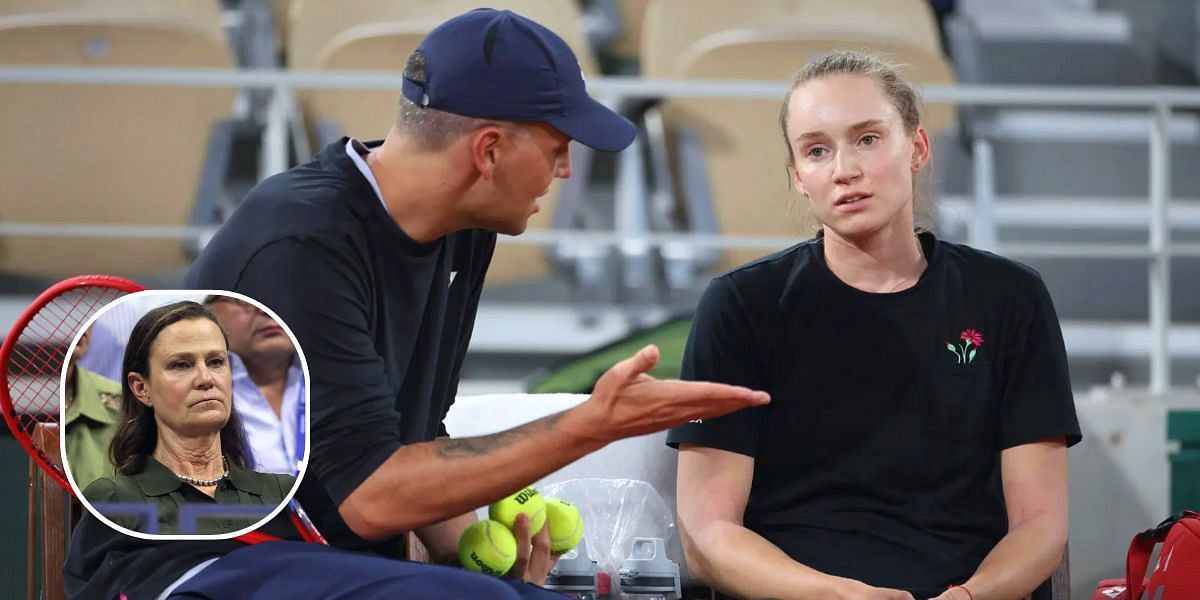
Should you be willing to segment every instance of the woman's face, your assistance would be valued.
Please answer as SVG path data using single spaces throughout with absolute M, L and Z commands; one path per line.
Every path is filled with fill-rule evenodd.
M 218 326 L 208 319 L 196 318 L 176 322 L 162 329 L 156 339 L 151 343 L 148 368 L 149 376 L 143 377 L 135 372 L 128 374 L 130 386 L 137 399 L 153 408 L 158 424 L 183 437 L 196 437 L 216 433 L 225 425 L 230 415 L 232 379 L 226 344 Z
M 790 99 L 787 132 L 794 154 L 793 183 L 798 192 L 807 193 L 814 213 L 821 224 L 845 239 L 863 239 L 889 227 L 899 227 L 911 231 L 913 224 L 912 206 L 914 173 L 928 163 L 929 143 L 923 128 L 912 134 L 906 133 L 901 117 L 872 77 L 859 75 L 834 75 L 804 83 L 793 92 Z

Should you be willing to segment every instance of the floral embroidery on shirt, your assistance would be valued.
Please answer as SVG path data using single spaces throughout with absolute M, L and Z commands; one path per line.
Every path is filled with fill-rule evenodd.
M 982 333 L 973 328 L 966 328 L 960 335 L 961 345 L 957 346 L 947 341 L 946 346 L 948 350 L 955 354 L 958 364 L 965 364 L 973 362 L 976 356 L 978 348 L 982 346 L 984 342 Z

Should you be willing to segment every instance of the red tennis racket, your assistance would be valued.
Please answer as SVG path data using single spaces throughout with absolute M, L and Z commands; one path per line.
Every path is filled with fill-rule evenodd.
M 56 284 L 40 294 L 19 317 L 0 347 L 0 379 L 6 384 L 0 387 L 0 409 L 11 432 L 34 462 L 67 492 L 74 494 L 62 465 L 47 450 L 55 451 L 59 446 L 60 380 L 70 342 L 89 319 L 107 304 L 128 294 L 145 290 L 143 286 L 127 279 L 102 275 L 71 277 Z M 293 497 L 289 516 L 305 541 L 328 544 Z M 255 531 L 236 537 L 240 542 L 253 543 L 278 540 L 273 536 Z M 42 434 L 36 441 L 32 434 L 39 423 L 52 426 L 42 428 Z

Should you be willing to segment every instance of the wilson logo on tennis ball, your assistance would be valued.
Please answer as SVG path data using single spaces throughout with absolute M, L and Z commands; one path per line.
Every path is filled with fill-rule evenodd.
M 497 570 L 489 566 L 484 560 L 480 558 L 476 552 L 471 552 L 469 557 L 472 562 L 477 568 L 478 571 L 484 574 L 496 576 L 501 576 L 506 573 Z
M 511 532 L 500 523 L 489 520 L 482 520 L 472 524 L 464 530 L 459 543 L 459 561 L 462 566 L 470 570 L 491 575 L 501 576 L 509 571 L 515 563 L 517 548 L 516 540 Z
M 513 531 L 518 517 L 522 513 L 528 517 L 531 534 L 535 534 L 541 530 L 544 524 L 546 515 L 543 497 L 535 487 L 530 486 L 522 489 L 490 505 L 488 510 L 489 518 L 502 524 Z

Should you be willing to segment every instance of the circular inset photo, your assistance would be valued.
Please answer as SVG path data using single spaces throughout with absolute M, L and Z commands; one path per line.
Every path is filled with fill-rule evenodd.
M 68 350 L 61 381 L 60 449 L 69 482 L 85 507 L 100 520 L 126 534 L 149 539 L 198 539 L 229 538 L 251 531 L 277 515 L 291 501 L 307 463 L 309 425 L 307 368 L 301 349 L 285 323 L 267 307 L 247 296 L 230 292 L 153 290 L 134 293 L 111 302 L 85 323 Z

